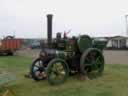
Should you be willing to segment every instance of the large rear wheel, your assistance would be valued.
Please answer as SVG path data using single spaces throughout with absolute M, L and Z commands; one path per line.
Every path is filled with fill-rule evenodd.
M 81 65 L 80 63 L 81 72 L 85 74 L 91 79 L 95 78 L 102 75 L 104 68 L 104 58 L 101 51 L 95 48 L 90 48 L 84 52 L 81 58 Z

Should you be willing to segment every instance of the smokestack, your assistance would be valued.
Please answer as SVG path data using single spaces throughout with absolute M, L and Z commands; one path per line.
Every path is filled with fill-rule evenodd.
M 51 46 L 52 38 L 52 17 L 53 15 L 52 14 L 48 14 L 47 17 L 47 35 L 48 45 Z

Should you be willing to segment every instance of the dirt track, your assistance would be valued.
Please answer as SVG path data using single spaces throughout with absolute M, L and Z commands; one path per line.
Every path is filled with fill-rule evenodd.
M 105 50 L 104 52 L 105 60 L 106 64 L 128 64 L 128 51 L 117 51 L 109 50 Z M 24 49 L 26 50 L 21 50 L 17 52 L 17 54 L 23 56 L 32 57 L 33 59 L 37 58 L 40 52 L 40 50 L 36 50 Z
M 40 50 L 38 49 L 30 50 L 32 49 L 24 49 L 17 51 L 16 54 L 21 56 L 30 57 L 34 59 L 38 57 L 40 52 Z
M 104 53 L 106 64 L 128 64 L 128 50 L 126 51 L 115 51 L 109 50 L 105 50 Z

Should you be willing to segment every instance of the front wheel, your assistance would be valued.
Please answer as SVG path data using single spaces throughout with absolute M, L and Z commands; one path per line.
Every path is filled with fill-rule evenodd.
M 49 62 L 47 69 L 47 77 L 48 81 L 51 85 L 55 85 L 63 83 L 67 78 L 69 74 L 69 68 L 66 62 L 63 60 L 59 58 L 57 58 L 53 59 L 53 60 Z
M 45 73 L 46 67 L 44 64 L 45 62 L 39 58 L 38 58 L 32 63 L 31 67 L 30 71 L 31 71 L 32 78 L 37 81 L 39 81 L 45 79 L 46 79 L 47 75 L 46 77 L 46 71 Z

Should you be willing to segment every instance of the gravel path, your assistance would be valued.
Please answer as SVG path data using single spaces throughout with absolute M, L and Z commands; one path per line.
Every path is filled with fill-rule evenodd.
M 115 50 L 117 51 L 109 50 L 105 50 L 104 52 L 105 60 L 106 64 L 128 64 L 128 50 L 126 51 L 119 51 Z
M 105 59 L 105 63 L 108 64 L 128 64 L 128 51 L 121 51 L 123 50 L 119 51 L 115 50 L 117 51 L 113 50 L 105 50 L 104 53 Z M 33 59 L 37 58 L 40 52 L 40 50 L 36 49 L 37 50 L 25 49 L 23 50 L 21 50 L 16 53 L 17 54 L 23 56 L 32 57 Z
M 32 50 L 28 48 L 29 49 L 23 49 L 16 52 L 16 54 L 21 56 L 30 57 L 34 59 L 36 59 L 39 55 L 40 51 L 41 50 L 37 49 Z

